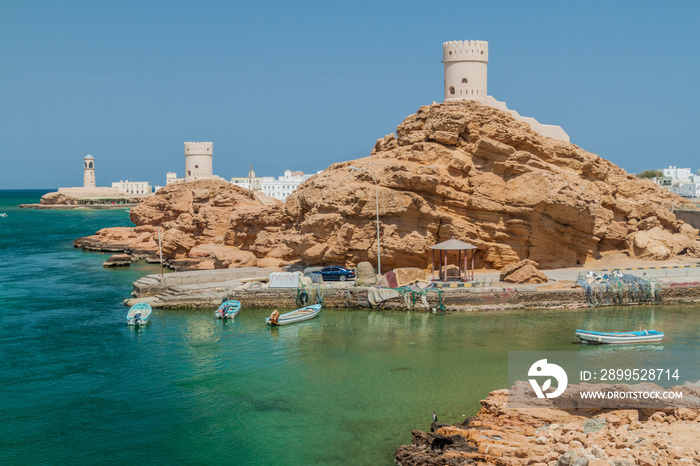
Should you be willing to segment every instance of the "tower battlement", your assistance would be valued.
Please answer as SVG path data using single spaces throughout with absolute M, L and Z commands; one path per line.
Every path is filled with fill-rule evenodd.
M 488 41 L 468 40 L 462 41 L 450 41 L 443 43 L 443 59 L 444 63 L 458 61 L 478 61 L 486 63 L 488 62 Z
M 184 151 L 185 155 L 206 155 L 213 156 L 213 142 L 184 142 Z

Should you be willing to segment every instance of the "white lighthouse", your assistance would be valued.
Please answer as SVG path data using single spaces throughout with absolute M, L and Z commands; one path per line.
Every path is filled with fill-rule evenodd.
M 84 175 L 83 188 L 95 188 L 96 185 L 95 180 L 95 176 L 94 157 L 89 154 L 84 157 Z
M 185 181 L 191 181 L 199 179 L 213 178 L 213 142 L 184 142 L 185 164 Z

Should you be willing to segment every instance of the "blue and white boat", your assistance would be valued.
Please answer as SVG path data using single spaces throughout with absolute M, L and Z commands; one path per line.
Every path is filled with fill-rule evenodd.
M 128 325 L 143 325 L 148 323 L 152 310 L 151 306 L 147 303 L 143 302 L 134 305 L 130 308 L 126 318 Z
M 273 311 L 273 316 L 266 318 L 266 322 L 268 325 L 279 326 L 309 320 L 317 316 L 321 310 L 322 306 L 319 304 L 314 304 L 296 310 L 291 312 L 280 315 L 275 319 L 273 317 L 275 313 Z
M 241 302 L 234 300 L 224 301 L 220 306 L 215 312 L 215 316 L 220 319 L 231 319 L 235 318 L 239 311 L 241 307 Z
M 659 342 L 664 338 L 664 333 L 654 330 L 645 330 L 629 332 L 600 332 L 584 330 L 576 330 L 576 336 L 580 339 L 581 343 L 604 344 L 617 344 L 640 343 L 646 343 Z

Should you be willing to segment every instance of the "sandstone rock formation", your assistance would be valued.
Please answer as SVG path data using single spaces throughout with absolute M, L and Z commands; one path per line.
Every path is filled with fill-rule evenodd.
M 378 280 L 376 273 L 373 266 L 368 262 L 364 261 L 359 263 L 356 268 L 356 275 L 355 286 L 375 286 Z
M 281 205 L 265 206 L 246 197 L 246 191 L 224 186 L 224 182 L 172 184 L 131 210 L 131 219 L 137 226 L 126 242 L 106 230 L 75 243 L 89 248 L 99 244 L 141 241 L 133 250 L 151 248 L 156 224 L 164 228 L 164 252 L 170 260 L 188 260 L 204 267 L 246 265 L 276 267 L 291 263 L 353 266 L 365 260 L 377 263 L 375 185 L 370 174 L 349 168 L 355 165 L 372 173 L 378 182 L 382 269 L 405 267 L 430 267 L 429 247 L 452 237 L 477 245 L 476 266 L 498 269 L 527 258 L 546 268 L 580 265 L 609 251 L 625 251 L 633 258 L 663 260 L 682 254 L 699 257 L 698 231 L 680 221 L 669 211 L 672 205 L 694 208 L 688 201 L 654 185 L 651 181 L 637 179 L 612 163 L 571 144 L 541 136 L 505 112 L 474 102 L 449 102 L 422 107 L 398 126 L 397 133 L 378 140 L 369 158 L 335 164 L 304 183 Z M 219 245 L 218 258 L 202 257 L 201 245 Z
M 231 217 L 234 212 L 242 213 L 250 211 L 259 212 L 264 205 L 256 199 L 250 199 L 248 191 L 221 180 L 209 179 L 186 183 L 175 183 L 165 187 L 130 210 L 130 220 L 138 226 L 134 228 L 119 227 L 102 229 L 93 236 L 77 239 L 74 245 L 90 250 L 125 251 L 137 257 L 157 257 L 159 253 L 158 246 L 158 225 L 161 230 L 161 241 L 163 257 L 171 264 L 182 261 L 191 269 L 202 268 L 206 269 L 253 266 L 258 260 L 252 253 L 225 244 L 225 238 L 231 227 Z
M 46 194 L 41 197 L 40 203 L 44 205 L 54 205 L 58 204 L 63 205 L 76 205 L 80 202 L 77 198 L 62 193 L 56 192 L 52 192 Z
M 510 283 L 526 284 L 534 284 L 547 283 L 548 279 L 546 275 L 540 271 L 537 263 L 529 259 L 525 259 L 517 263 L 508 265 L 501 271 L 499 279 L 502 281 Z
M 580 410 L 566 411 L 550 408 L 512 409 L 508 407 L 508 390 L 499 390 L 490 393 L 487 399 L 481 401 L 482 407 L 476 416 L 461 423 L 450 425 L 433 422 L 430 433 L 413 429 L 412 444 L 400 447 L 396 452 L 395 458 L 397 465 L 463 465 L 484 464 L 502 466 L 529 465 L 579 465 L 598 466 L 621 465 L 674 465 L 697 464 L 700 460 L 700 409 L 670 408 L 662 410 L 621 409 L 617 410 Z M 693 388 L 684 386 L 675 388 L 698 397 L 697 384 Z

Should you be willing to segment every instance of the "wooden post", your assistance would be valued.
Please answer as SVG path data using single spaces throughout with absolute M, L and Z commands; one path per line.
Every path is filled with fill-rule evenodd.
M 458 259 L 457 263 L 458 267 L 458 281 L 463 281 L 462 270 L 461 252 L 461 248 L 459 251 L 458 249 Z M 464 272 L 466 277 L 466 269 Z
M 447 267 L 447 250 L 444 250 L 444 279 L 447 283 L 448 280 Z
M 472 271 L 471 276 L 472 274 L 472 280 L 474 280 L 474 274 L 475 254 L 475 250 L 472 250 Z
M 464 261 L 465 277 L 465 281 L 471 281 L 472 279 L 471 275 L 469 274 L 468 265 L 468 256 L 469 250 L 465 250 Z

